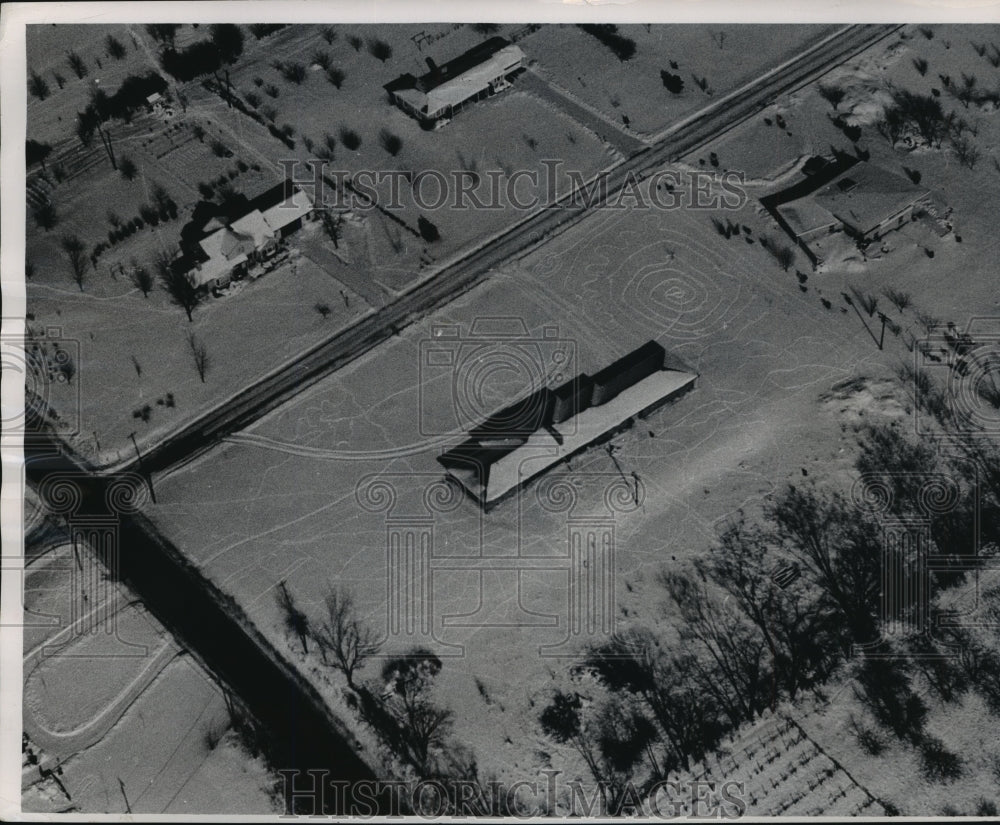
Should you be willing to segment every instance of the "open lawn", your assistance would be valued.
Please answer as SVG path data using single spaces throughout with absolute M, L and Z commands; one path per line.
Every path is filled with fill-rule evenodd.
M 369 311 L 363 299 L 331 273 L 321 270 L 306 256 L 293 256 L 289 261 L 228 296 L 208 299 L 194 311 L 192 324 L 157 285 L 147 299 L 120 274 L 116 281 L 106 276 L 82 293 L 74 285 L 30 283 L 29 296 L 33 325 L 60 325 L 63 338 L 79 342 L 78 374 L 70 384 L 56 384 L 54 401 L 79 402 L 77 448 L 84 454 L 108 462 L 125 456 L 131 444 L 127 436 L 134 431 L 141 446 L 200 414 L 302 351 Z M 188 335 L 206 346 L 209 359 L 204 381 L 199 378 Z M 313 224 L 302 233 L 323 231 Z M 317 303 L 327 309 L 325 316 L 316 309 Z M 260 323 L 260 312 L 266 312 L 267 323 Z
M 322 693 L 339 715 L 362 728 L 344 701 L 344 680 L 290 632 L 278 600 L 281 582 L 313 623 L 334 584 L 355 598 L 359 615 L 382 641 L 381 655 L 426 644 L 445 662 L 434 689 L 437 701 L 454 711 L 454 737 L 475 753 L 481 775 L 523 780 L 545 767 L 588 782 L 587 768 L 570 747 L 545 738 L 537 723 L 554 689 L 572 683 L 567 665 L 586 643 L 641 623 L 677 644 L 677 617 L 656 574 L 685 569 L 741 510 L 751 517 L 786 482 L 850 482 L 859 432 L 865 421 L 889 419 L 912 427 L 909 390 L 895 378 L 931 316 L 962 328 L 971 317 L 1000 313 L 992 266 L 996 253 L 998 116 L 990 106 L 946 105 L 976 124 L 979 164 L 961 166 L 949 147 L 908 150 L 890 146 L 871 124 L 878 114 L 847 91 L 837 113 L 860 128 L 858 148 L 891 171 L 917 171 L 925 187 L 953 209 L 955 232 L 941 238 L 919 223 L 886 237 L 883 249 L 860 252 L 814 273 L 800 252 L 785 268 L 761 244 L 762 235 L 784 242 L 758 200 L 808 155 L 854 144 L 826 115 L 834 112 L 814 84 L 676 164 L 675 171 L 702 170 L 716 151 L 720 169 L 744 170 L 748 201 L 740 209 L 600 209 L 265 417 L 248 430 L 155 481 L 158 500 L 148 515 Z M 406 236 L 404 254 L 411 267 L 384 263 L 397 240 L 382 215 L 348 215 L 341 249 L 332 249 L 317 226 L 294 265 L 196 311 L 193 326 L 157 292 L 146 301 L 117 280 L 80 293 L 71 282 L 40 282 L 30 292 L 42 324 L 66 311 L 68 333 L 83 330 L 81 388 L 85 422 L 121 444 L 130 430 L 154 438 L 406 284 L 422 247 Z M 563 116 L 516 89 L 425 134 L 372 90 L 402 70 L 416 71 L 429 46 L 418 48 L 408 26 L 388 31 L 394 57 L 384 63 L 348 44 L 348 27 L 327 48 L 318 28 L 308 34 L 286 30 L 248 49 L 248 60 L 233 71 L 240 92 L 273 84 L 280 94 L 263 102 L 318 142 L 351 127 L 363 140 L 355 156 L 345 152 L 337 137 L 336 162 L 393 163 L 378 146 L 377 131 L 389 124 L 404 140 L 399 157 L 411 169 L 498 160 L 529 164 L 528 144 L 513 129 L 510 110 L 531 107 L 533 134 L 563 150 Z M 573 458 L 487 514 L 442 483 L 437 457 L 477 420 L 564 371 L 592 373 L 653 338 L 667 349 L 670 365 L 700 374 L 695 389 L 604 444 Z M 786 27 L 683 29 L 685 49 L 673 52 L 672 32 L 621 27 L 637 41 L 636 57 L 623 63 L 577 27 L 543 29 L 523 39 L 542 73 L 606 114 L 620 108 L 636 130 L 653 132 L 704 102 L 686 79 L 685 92 L 664 112 L 638 101 L 650 99 L 663 61 L 698 75 L 728 50 L 774 62 L 777 42 L 791 54 L 822 31 Z M 802 722 L 816 742 L 847 766 L 856 782 L 801 737 L 789 745 L 831 793 L 846 792 L 822 811 L 854 813 L 866 800 L 859 783 L 909 813 L 939 813 L 952 789 L 970 812 L 969 795 L 989 777 L 982 759 L 958 785 L 928 784 L 902 761 L 880 765 L 859 752 L 848 718 L 860 706 L 831 689 L 828 703 Z M 913 28 L 820 82 L 883 90 L 888 82 L 925 92 L 934 72 L 975 73 L 994 87 L 999 75 L 966 41 L 997 34 L 938 27 L 931 39 Z M 607 538 L 614 581 L 601 588 L 609 626 L 572 628 L 570 543 L 588 529 Z M 402 609 L 427 618 L 428 627 L 395 625 L 395 547 L 429 545 L 426 596 L 402 595 Z M 943 738 L 950 725 L 960 729 L 948 746 L 980 747 L 983 710 L 970 704 L 933 708 L 928 729 Z M 434 217 L 446 237 L 437 260 L 513 219 L 510 209 L 479 222 L 457 213 Z M 347 75 L 340 91 L 311 69 L 293 94 L 271 60 L 312 60 L 311 50 L 324 48 Z M 244 117 L 203 95 L 192 101 L 193 116 L 218 113 L 215 127 L 240 137 L 244 151 L 275 140 Z M 189 328 L 205 341 L 213 358 L 204 385 L 186 353 Z M 469 28 L 429 27 L 441 35 L 433 53 L 460 51 L 475 41 Z M 804 812 L 769 772 L 775 794 L 750 813 Z M 707 80 L 718 96 L 762 69 L 748 64 Z M 882 342 L 875 313 L 859 310 L 857 294 L 877 299 L 889 322 Z M 107 305 L 126 302 L 143 309 L 131 321 L 108 321 Z M 102 421 L 109 393 L 121 398 L 120 420 Z M 574 133 L 580 158 L 595 157 L 589 133 Z M 378 656 L 359 669 L 358 680 L 377 680 Z M 605 100 L 609 88 L 627 88 L 635 100 Z M 477 154 L 484 135 L 503 134 L 489 153 Z M 923 54 L 934 64 L 925 78 L 911 63 Z M 130 409 L 150 404 L 148 423 L 130 418 Z M 724 239 L 713 223 L 730 221 L 739 227 Z M 892 306 L 884 290 L 903 291 L 905 306 Z M 329 319 L 312 309 L 324 298 L 335 311 Z M 441 325 L 459 328 L 459 339 L 442 336 Z M 513 340 L 496 330 L 521 325 Z M 96 373 L 101 379 L 87 390 L 82 383 Z M 176 406 L 157 405 L 171 391 Z
M 606 515 L 603 491 L 635 471 L 646 493 L 643 504 L 614 512 L 617 619 L 623 626 L 636 621 L 671 632 L 655 574 L 698 557 L 715 538 L 718 526 L 740 509 L 752 511 L 787 479 L 849 479 L 858 422 L 887 404 L 884 386 L 899 363 L 910 359 L 907 334 L 922 334 L 918 312 L 933 312 L 958 324 L 997 300 L 982 263 L 994 244 L 981 203 L 996 201 L 996 189 L 971 170 L 933 174 L 929 157 L 927 181 L 954 207 L 963 240 L 933 237 L 934 259 L 894 235 L 881 258 L 813 274 L 798 259 L 786 273 L 756 241 L 762 232 L 775 237 L 778 229 L 758 210 L 755 191 L 741 212 L 600 210 L 468 294 L 316 387 L 200 461 L 160 481 L 155 520 L 211 577 L 248 609 L 251 618 L 309 672 L 318 667 L 284 630 L 274 594 L 280 579 L 314 617 L 332 581 L 353 591 L 363 616 L 382 634 L 386 627 L 386 519 L 416 519 L 427 511 L 420 492 L 442 476 L 435 459 L 463 422 L 456 410 L 466 386 L 422 367 L 422 348 L 434 340 L 434 324 L 459 324 L 468 339 L 475 319 L 508 315 L 523 322 L 533 342 L 550 323 L 574 349 L 574 369 L 593 370 L 651 337 L 662 343 L 676 363 L 701 374 L 694 392 L 612 440 L 613 456 L 599 446 L 547 475 L 577 488 L 573 518 Z M 537 727 L 538 708 L 563 678 L 560 662 L 539 656 L 539 647 L 565 638 L 567 514 L 545 507 L 543 480 L 485 516 L 468 500 L 434 512 L 433 644 L 445 660 L 437 696 L 456 712 L 455 736 L 473 748 L 483 768 L 514 778 L 550 765 L 585 775 L 567 748 L 554 752 Z M 914 303 L 903 312 L 887 307 L 901 333 L 887 332 L 883 351 L 842 296 L 851 286 L 877 293 L 889 285 L 910 292 Z M 482 386 L 481 404 L 494 407 L 525 392 L 526 373 L 508 372 Z M 362 506 L 358 495 L 376 473 L 397 495 L 388 510 Z M 746 226 L 741 238 L 724 239 L 712 228 L 712 217 Z M 859 377 L 864 391 L 838 402 L 832 386 Z M 385 651 L 429 641 L 419 635 L 387 638 Z M 898 163 L 891 151 L 871 141 L 873 162 Z M 534 569 L 513 575 L 511 557 L 534 557 Z M 905 390 L 900 390 L 888 408 L 905 417 Z
M 635 42 L 634 56 L 622 61 L 606 46 L 576 25 L 544 26 L 524 39 L 523 46 L 542 76 L 617 123 L 627 117 L 630 129 L 641 135 L 653 135 L 776 66 L 835 31 L 835 26 L 743 25 L 618 25 L 618 34 Z M 674 93 L 665 86 L 661 71 L 681 79 L 684 88 Z
M 162 813 L 214 810 L 257 813 L 274 810 L 274 782 L 260 758 L 250 756 L 233 730 L 221 688 L 202 667 L 180 650 L 167 630 L 145 610 L 125 584 L 111 580 L 88 546 L 32 547 L 34 559 L 25 570 L 24 721 L 25 737 L 22 805 L 25 811 L 40 813 L 56 811 Z M 58 768 L 59 783 L 39 772 Z
M 421 346 L 433 340 L 433 324 L 460 323 L 467 334 L 474 319 L 501 314 L 523 320 L 530 341 L 541 341 L 541 327 L 552 323 L 575 350 L 575 369 L 592 371 L 651 337 L 663 343 L 674 360 L 702 375 L 694 392 L 615 439 L 615 460 L 598 447 L 548 474 L 578 486 L 577 518 L 604 514 L 604 490 L 619 484 L 616 460 L 626 474 L 636 471 L 646 492 L 642 506 L 613 513 L 618 620 L 655 622 L 664 593 L 652 582 L 658 569 L 702 551 L 720 519 L 773 490 L 783 476 L 806 466 L 812 471 L 843 453 L 836 426 L 814 415 L 818 396 L 835 382 L 878 364 L 877 351 L 855 317 L 824 308 L 816 291 L 800 293 L 793 273 L 785 273 L 758 245 L 720 239 L 705 212 L 606 211 L 595 214 L 498 276 L 336 375 L 189 467 L 159 481 L 155 520 L 209 576 L 247 608 L 252 620 L 308 669 L 315 667 L 283 631 L 274 591 L 280 579 L 314 615 L 332 581 L 351 589 L 374 628 L 386 628 L 386 518 L 417 518 L 423 512 L 420 492 L 442 476 L 436 457 L 460 422 L 450 376 L 422 371 Z M 513 777 L 541 767 L 536 751 L 542 747 L 531 706 L 545 700 L 558 661 L 539 657 L 539 644 L 555 645 L 566 636 L 566 513 L 545 508 L 541 481 L 484 517 L 469 500 L 434 515 L 434 553 L 449 560 L 434 575 L 434 622 L 447 665 L 439 680 L 442 699 L 456 711 L 456 735 L 474 748 L 483 766 Z M 355 489 L 372 473 L 381 474 L 399 498 L 390 513 L 362 508 Z M 527 388 L 508 376 L 506 381 L 484 384 L 484 406 L 515 398 Z M 546 569 L 524 572 L 519 581 L 496 558 L 542 556 Z M 419 636 L 389 639 L 386 651 L 427 640 Z M 485 556 L 484 571 L 461 569 L 469 557 Z M 473 680 L 481 679 L 493 701 L 484 704 Z M 750 207 L 736 217 L 757 225 Z M 504 675 L 515 671 L 524 675 L 514 684 Z

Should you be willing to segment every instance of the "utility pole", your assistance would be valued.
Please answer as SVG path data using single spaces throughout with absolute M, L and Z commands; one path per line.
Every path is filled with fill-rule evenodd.
M 608 454 L 614 464 L 616 469 L 624 482 L 628 485 L 628 480 L 625 475 L 620 464 L 614 454 L 614 452 L 618 447 L 609 443 L 605 447 Z
M 102 127 L 100 121 L 97 124 L 97 129 L 110 160 L 113 169 L 117 171 L 118 168 L 113 151 L 110 135 L 106 133 Z
M 878 313 L 881 323 L 881 328 L 879 341 L 878 343 L 878 347 L 880 351 L 883 349 L 885 328 L 887 319 L 885 314 L 882 312 Z
M 136 452 L 140 473 L 145 476 L 152 501 L 155 505 L 157 502 L 153 486 L 151 473 L 149 473 L 144 470 L 142 457 L 135 438 L 135 434 L 133 431 L 130 436 Z

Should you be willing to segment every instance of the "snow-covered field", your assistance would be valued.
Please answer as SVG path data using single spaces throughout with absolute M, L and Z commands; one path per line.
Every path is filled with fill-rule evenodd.
M 162 625 L 148 614 L 125 585 L 111 581 L 87 546 L 60 545 L 47 548 L 26 570 L 22 781 L 24 810 L 35 812 L 89 812 L 180 813 L 213 810 L 250 813 L 277 812 L 273 779 L 259 757 L 252 757 L 232 728 L 223 692 L 206 670 L 181 649 Z
M 758 243 L 781 234 L 756 201 L 808 155 L 852 145 L 826 116 L 833 111 L 813 84 L 677 164 L 678 171 L 700 169 L 713 150 L 725 169 L 746 171 L 748 201 L 739 211 L 600 209 L 474 289 L 186 466 L 156 481 L 158 501 L 150 517 L 349 718 L 340 682 L 286 632 L 275 597 L 280 580 L 313 617 L 333 583 L 351 590 L 365 619 L 386 638 L 384 654 L 425 643 L 446 662 L 436 685 L 441 703 L 455 710 L 455 737 L 473 750 L 483 771 L 514 781 L 551 766 L 586 778 L 570 748 L 552 745 L 536 724 L 539 710 L 566 677 L 566 658 L 595 636 L 571 636 L 567 540 L 584 524 L 613 530 L 614 619 L 618 628 L 637 622 L 670 633 L 658 571 L 679 568 L 706 551 L 721 522 L 741 509 L 754 514 L 765 496 L 793 478 L 844 480 L 851 470 L 857 421 L 879 415 L 907 416 L 905 392 L 887 389 L 899 364 L 913 360 L 907 342 L 923 333 L 922 312 L 963 327 L 970 317 L 1000 313 L 992 266 L 998 247 L 992 218 L 1000 204 L 995 154 L 999 133 L 996 113 L 945 102 L 976 122 L 983 157 L 973 169 L 960 165 L 948 149 L 895 150 L 875 131 L 869 113 L 848 94 L 840 113 L 863 124 L 861 144 L 875 162 L 895 171 L 906 165 L 954 211 L 955 233 L 941 238 L 915 224 L 887 238 L 887 252 L 866 261 L 859 255 L 813 272 L 800 253 L 787 272 Z M 469 410 L 485 414 L 531 388 L 528 378 L 548 374 L 553 341 L 570 353 L 567 372 L 594 371 L 651 338 L 662 343 L 673 364 L 699 373 L 696 390 L 611 440 L 610 449 L 594 447 L 484 516 L 472 502 L 443 492 L 437 455 L 470 423 Z M 905 39 L 881 44 L 822 82 L 863 85 L 869 98 L 889 82 L 925 92 L 936 73 L 976 72 L 983 86 L 995 86 L 1000 75 L 969 46 L 967 31 L 940 26 L 931 40 L 909 29 Z M 949 791 L 900 782 L 849 743 L 847 699 L 838 694 L 801 724 L 863 784 L 907 813 L 939 813 Z M 418 603 L 432 622 L 433 634 L 390 634 L 389 543 L 401 535 L 431 541 L 430 601 Z M 223 373 L 230 346 L 274 347 L 259 336 L 260 307 L 235 297 L 195 316 Z M 865 320 L 842 297 L 852 286 L 876 295 L 890 287 L 911 293 L 911 307 L 883 307 L 899 328 L 879 350 Z M 446 126 L 485 129 L 525 101 L 510 93 Z M 145 316 L 136 330 L 160 347 L 177 337 L 169 370 L 190 366 L 182 353 L 185 322 L 174 307 L 162 309 L 178 330 L 155 336 Z M 849 814 L 868 798 L 811 750 L 802 763 L 827 775 Z M 463 348 L 451 369 L 432 369 L 425 352 L 443 347 L 436 326 L 458 325 Z M 577 42 L 580 56 L 605 47 L 573 27 L 531 34 L 525 45 Z M 334 45 L 351 79 L 367 69 L 397 74 L 340 41 Z M 822 795 L 781 808 L 786 797 L 762 795 L 760 813 L 805 813 L 824 804 Z M 959 726 L 963 743 L 983 717 L 974 707 L 934 718 L 934 724 Z M 644 86 L 621 76 L 599 81 L 595 71 L 587 103 L 604 108 L 603 82 L 639 95 Z M 277 330 L 297 329 L 296 313 L 317 299 L 310 297 L 264 319 Z M 523 325 L 515 359 L 490 329 L 513 322 Z M 621 100 L 636 129 L 652 132 L 674 117 L 652 110 L 645 121 Z M 209 378 L 213 393 L 246 380 L 247 372 Z M 712 217 L 746 227 L 728 241 L 713 228 Z M 101 334 L 106 310 L 73 322 Z M 643 492 L 638 502 L 616 495 L 637 476 Z M 416 132 L 402 136 L 416 163 L 418 140 L 438 135 Z M 573 75 L 572 61 L 555 64 L 551 47 L 548 71 Z M 847 379 L 859 379 L 859 393 L 830 392 Z M 910 58 L 926 55 L 933 68 L 923 78 Z M 455 30 L 440 42 L 458 49 L 466 35 Z M 479 399 L 466 392 L 478 376 L 487 376 Z M 638 59 L 653 48 L 637 28 Z M 303 339 L 327 322 L 313 314 Z M 101 424 L 121 439 L 129 426 Z M 414 63 L 401 35 L 393 46 Z M 199 391 L 193 366 L 184 386 Z M 733 67 L 732 84 L 753 68 Z M 376 658 L 359 675 L 375 677 Z M 488 369 L 499 352 L 504 370 Z M 719 42 L 700 30 L 705 48 Z M 222 314 L 246 312 L 242 324 Z M 735 33 L 720 51 L 738 48 Z M 719 94 L 728 82 L 709 77 Z M 327 82 L 314 74 L 302 86 Z
M 635 55 L 624 62 L 598 40 L 575 25 L 546 26 L 525 38 L 525 48 L 538 64 L 538 71 L 563 89 L 617 123 L 627 117 L 630 129 L 641 135 L 652 135 L 783 62 L 836 30 L 836 26 L 766 25 L 621 25 L 617 32 L 635 43 Z M 675 93 L 667 90 L 660 72 L 672 74 L 683 82 L 683 90 Z

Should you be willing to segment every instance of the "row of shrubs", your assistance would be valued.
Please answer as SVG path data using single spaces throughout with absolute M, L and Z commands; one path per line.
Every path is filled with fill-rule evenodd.
M 271 134 L 282 142 L 291 150 L 295 149 L 296 142 L 292 137 L 295 128 L 289 124 L 279 127 L 272 122 L 266 121 L 264 116 L 250 107 L 235 92 L 228 92 L 218 84 L 207 78 L 202 85 L 208 90 L 217 93 L 243 114 L 249 117 L 256 122 L 266 127 Z
M 168 198 L 158 206 L 152 203 L 145 204 L 139 207 L 139 215 L 112 228 L 108 233 L 108 240 L 99 242 L 92 250 L 91 258 L 94 262 L 104 252 L 147 226 L 153 227 L 162 222 L 176 219 L 178 215 L 178 208 L 173 199 Z

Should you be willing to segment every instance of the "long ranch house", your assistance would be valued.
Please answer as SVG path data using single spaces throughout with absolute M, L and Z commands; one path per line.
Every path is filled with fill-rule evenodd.
M 441 66 L 427 57 L 429 71 L 418 78 L 410 74 L 404 74 L 384 87 L 393 102 L 428 130 L 442 126 L 466 105 L 494 95 L 510 86 L 512 78 L 524 68 L 526 57 L 522 50 L 501 37 L 493 37 Z

